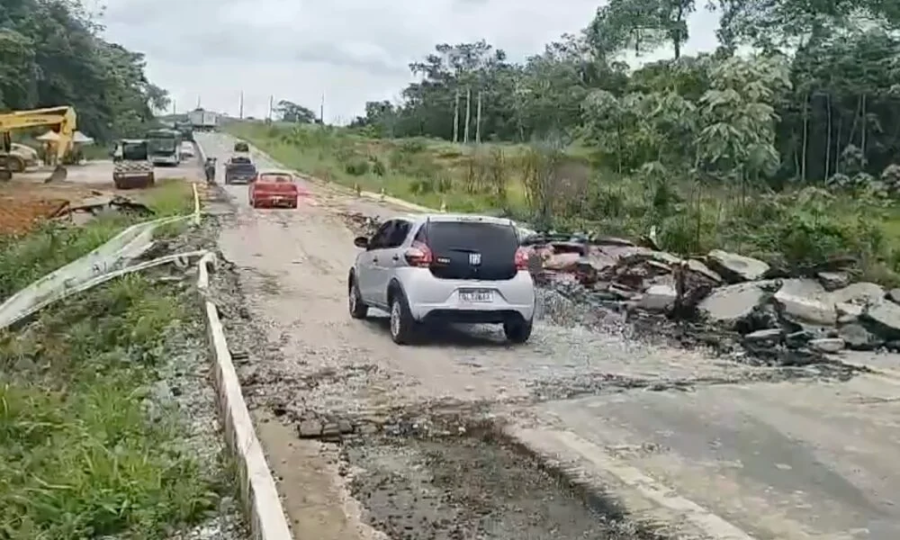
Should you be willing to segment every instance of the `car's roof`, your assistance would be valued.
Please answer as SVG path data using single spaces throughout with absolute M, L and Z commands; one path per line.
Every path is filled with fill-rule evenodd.
M 263 170 L 258 173 L 261 175 L 274 175 L 289 176 L 293 176 L 292 172 L 281 170 Z
M 406 219 L 415 223 L 422 223 L 430 221 L 435 222 L 464 222 L 471 223 L 473 222 L 500 225 L 515 226 L 514 222 L 507 218 L 501 218 L 492 216 L 469 214 L 434 213 L 430 214 L 415 214 L 396 217 Z

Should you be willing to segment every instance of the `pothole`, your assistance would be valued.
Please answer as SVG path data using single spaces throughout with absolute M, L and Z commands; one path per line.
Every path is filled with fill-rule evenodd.
M 657 534 L 630 520 L 612 499 L 596 493 L 585 494 L 516 446 L 508 443 L 490 422 L 462 426 L 453 434 L 411 431 L 402 436 L 381 434 L 348 439 L 342 448 L 352 493 L 365 510 L 365 520 L 392 540 L 521 540 L 525 539 L 660 540 Z

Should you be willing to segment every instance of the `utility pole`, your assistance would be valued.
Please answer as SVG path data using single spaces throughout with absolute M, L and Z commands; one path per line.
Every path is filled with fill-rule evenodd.
M 198 95 L 196 108 L 199 109 L 201 108 L 201 97 L 202 96 Z
M 463 140 L 464 144 L 467 144 L 469 141 L 469 134 L 470 130 L 469 128 L 471 116 L 471 88 L 467 86 L 466 101 L 465 120 Z
M 239 111 L 239 119 L 243 120 L 244 116 L 244 92 L 242 91 L 240 92 Z
M 322 126 L 324 126 L 324 118 L 325 96 L 325 92 L 323 91 L 322 93 L 320 107 L 320 115 L 319 119 Z
M 176 102 L 177 101 L 173 99 L 172 102 L 172 113 L 173 115 L 177 114 Z
M 481 133 L 480 126 L 481 128 L 482 110 L 482 92 L 483 91 L 479 90 L 477 96 L 476 119 L 476 130 L 475 139 L 476 145 L 481 144 Z
M 454 114 L 453 135 L 453 142 L 454 144 L 458 143 L 459 137 L 458 138 L 459 124 L 459 107 L 460 95 L 459 90 L 457 87 L 455 94 Z
M 271 123 L 272 119 L 274 101 L 274 96 L 270 94 L 269 106 L 268 119 Z

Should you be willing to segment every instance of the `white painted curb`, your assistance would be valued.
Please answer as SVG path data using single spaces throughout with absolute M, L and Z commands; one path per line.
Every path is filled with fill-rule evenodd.
M 201 258 L 199 265 L 198 287 L 204 300 L 207 322 L 208 333 L 215 361 L 213 382 L 216 390 L 217 402 L 228 447 L 237 463 L 241 505 L 248 520 L 253 540 L 292 540 L 292 535 L 279 496 L 275 482 L 265 458 L 261 444 L 256 435 L 251 416 L 245 402 L 216 306 L 209 298 L 209 272 L 215 268 L 215 254 L 209 253 Z
M 256 435 L 251 416 L 244 399 L 218 311 L 209 294 L 209 273 L 215 270 L 216 254 L 209 252 L 200 259 L 197 285 L 205 307 L 208 335 L 214 360 L 213 381 L 216 392 L 216 400 L 228 448 L 237 465 L 237 480 L 239 484 L 240 502 L 249 525 L 252 540 L 292 540 L 292 535 L 280 500 L 275 481 L 268 465 L 260 442 Z M 199 201 L 195 187 L 195 216 L 199 217 Z M 200 157 L 206 157 L 201 145 L 196 143 Z

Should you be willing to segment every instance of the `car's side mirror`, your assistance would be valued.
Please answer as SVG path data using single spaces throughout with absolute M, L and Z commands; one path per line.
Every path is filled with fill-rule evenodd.
M 361 236 L 356 238 L 355 237 L 354 244 L 355 246 L 360 248 L 367 249 L 369 246 L 369 240 L 367 237 Z

